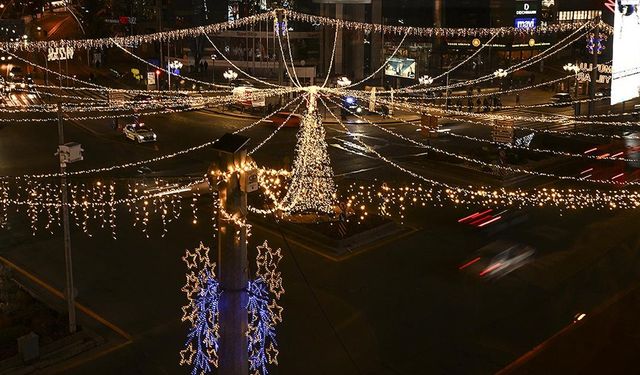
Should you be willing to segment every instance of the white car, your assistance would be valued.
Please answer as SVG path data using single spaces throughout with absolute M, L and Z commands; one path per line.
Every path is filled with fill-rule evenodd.
M 139 143 L 150 142 L 155 142 L 157 139 L 157 135 L 153 131 L 153 130 L 144 126 L 144 122 L 139 124 L 129 124 L 125 126 L 123 131 L 126 137 L 131 140 L 135 141 Z

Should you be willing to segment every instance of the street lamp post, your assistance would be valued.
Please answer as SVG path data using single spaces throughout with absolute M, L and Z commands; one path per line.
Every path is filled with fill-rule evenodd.
M 223 73 L 223 77 L 229 81 L 229 84 L 231 84 L 231 81 L 235 80 L 238 76 L 238 73 L 230 69 Z
M 570 63 L 568 63 L 563 66 L 564 71 L 573 72 L 574 74 L 574 100 L 576 100 L 577 101 L 578 97 L 578 73 L 582 70 L 576 64 Z M 574 114 L 578 116 L 579 108 L 580 103 L 576 102 L 574 106 Z M 575 128 L 575 122 L 574 124 L 574 130 Z
M 215 83 L 215 67 L 216 55 L 214 54 L 211 55 L 212 65 L 212 83 L 216 84 Z

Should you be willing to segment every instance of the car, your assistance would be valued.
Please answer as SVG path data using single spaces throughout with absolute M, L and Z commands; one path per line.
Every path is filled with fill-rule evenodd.
M 596 97 L 609 97 L 611 94 L 610 88 L 606 87 L 602 88 L 600 88 L 595 94 Z
M 565 93 L 561 92 L 562 93 L 557 93 L 551 97 L 551 102 L 560 106 L 563 106 L 570 105 L 573 100 L 573 99 L 569 93 Z
M 157 136 L 152 129 L 146 127 L 143 123 L 133 124 L 129 124 L 124 127 L 123 132 L 126 138 L 135 141 L 139 143 L 152 142 L 157 141 Z
M 249 81 L 245 79 L 237 79 L 230 81 L 230 86 L 235 87 L 254 87 L 254 85 Z
M 23 76 L 23 72 L 21 67 L 19 66 L 14 66 L 10 69 L 9 74 L 9 76 L 13 78 L 13 77 L 18 76 Z
M 457 267 L 460 271 L 486 279 L 499 278 L 508 274 L 518 269 L 532 260 L 535 254 L 535 249 L 527 245 L 506 240 L 501 239 L 490 243 L 479 249 L 461 264 Z
M 27 87 L 27 83 L 25 79 L 22 75 L 14 75 L 9 83 L 9 88 L 12 89 L 23 89 Z
M 151 101 L 152 97 L 150 95 L 142 94 L 138 94 L 133 97 L 133 101 L 138 102 L 146 102 Z
M 302 122 L 302 116 L 297 114 L 292 114 L 291 112 L 287 112 L 281 111 L 283 112 L 278 112 L 267 119 L 265 122 L 269 122 L 276 126 L 291 127 L 299 127 Z

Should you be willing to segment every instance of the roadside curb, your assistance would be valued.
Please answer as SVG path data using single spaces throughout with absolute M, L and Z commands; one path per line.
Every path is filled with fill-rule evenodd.
M 412 227 L 401 225 L 395 222 L 390 222 L 342 240 L 331 240 L 321 235 L 310 230 L 299 227 L 294 227 L 285 222 L 277 223 L 272 222 L 256 215 L 251 215 L 250 219 L 254 226 L 269 233 L 279 237 L 286 236 L 286 240 L 297 246 L 322 257 L 335 262 L 341 262 L 363 253 L 377 248 L 389 243 L 416 233 L 419 229 Z
M 215 110 L 210 108 L 206 108 L 202 110 L 208 112 L 218 115 L 257 121 L 263 117 L 238 113 L 234 112 L 226 112 Z M 395 120 L 391 119 L 389 120 L 377 121 L 376 124 L 380 125 L 399 124 L 403 122 L 400 120 Z M 409 118 L 401 119 L 408 122 L 417 121 L 421 118 L 414 115 Z M 340 124 L 334 120 L 327 120 L 323 120 L 323 124 L 330 124 L 335 125 Z M 366 122 L 356 122 L 347 120 L 342 123 L 349 124 L 366 124 Z

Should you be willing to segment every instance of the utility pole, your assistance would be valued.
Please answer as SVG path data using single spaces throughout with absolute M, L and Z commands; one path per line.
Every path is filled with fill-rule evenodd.
M 62 113 L 62 105 L 58 101 L 58 140 L 59 142 L 58 155 L 60 163 L 62 206 L 64 246 L 66 281 L 65 295 L 67 303 L 69 327 L 69 333 L 76 333 L 76 320 L 75 301 L 73 275 L 70 230 L 68 206 L 68 197 L 66 173 L 66 163 L 69 162 L 69 153 L 62 152 L 65 146 Z
M 279 47 L 281 44 L 281 40 L 277 41 L 278 44 L 275 44 L 277 42 L 274 40 L 274 48 L 276 52 L 276 58 L 278 62 L 278 84 L 283 86 L 284 78 L 284 67 L 283 62 L 284 56 L 281 55 L 281 50 Z M 276 15 L 277 17 L 277 24 L 276 29 L 277 33 L 276 38 L 280 39 L 283 35 L 282 30 L 284 15 L 282 10 L 278 10 Z
M 250 138 L 226 133 L 212 147 L 218 151 L 218 162 L 213 165 L 210 171 L 210 187 L 217 186 L 219 203 L 218 222 L 218 251 L 219 279 L 221 291 L 219 315 L 220 325 L 219 375 L 248 375 L 248 312 L 247 308 L 248 298 L 247 288 L 248 284 L 247 229 L 246 225 L 247 203 L 246 185 L 247 181 L 247 173 L 241 170 L 248 161 L 247 144 Z M 229 173 L 227 179 L 214 179 L 219 171 L 226 172 L 239 169 L 238 173 Z
M 596 45 L 593 50 L 593 57 L 592 66 L 590 87 L 589 92 L 590 99 L 588 108 L 588 112 L 589 118 L 594 114 L 594 107 L 595 103 L 594 101 L 596 93 L 596 82 L 598 74 L 598 47 L 600 36 L 600 18 L 598 17 L 594 20 L 597 24 L 594 33 L 594 41 Z
M 162 1 L 160 0 L 156 0 L 158 5 L 158 31 L 162 33 Z M 163 57 L 162 38 L 159 39 L 160 47 L 159 45 L 160 55 L 160 61 L 159 66 L 162 67 L 164 66 Z M 159 82 L 160 75 L 159 74 L 157 78 L 158 82 L 158 90 L 160 90 L 161 86 Z

